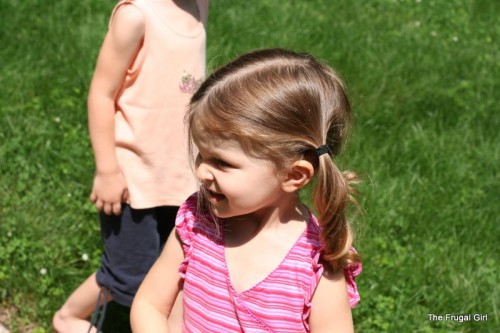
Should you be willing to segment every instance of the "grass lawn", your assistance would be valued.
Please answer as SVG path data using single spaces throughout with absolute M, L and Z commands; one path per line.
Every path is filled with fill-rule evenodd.
M 211 70 L 243 52 L 261 47 L 283 47 L 312 53 L 335 67 L 346 80 L 356 116 L 353 134 L 345 154 L 336 161 L 345 168 L 356 170 L 363 178 L 361 204 L 365 212 L 356 219 L 358 234 L 356 246 L 364 259 L 364 271 L 358 280 L 362 301 L 353 313 L 357 332 L 500 332 L 499 291 L 500 181 L 500 109 L 497 96 L 500 89 L 500 24 L 500 2 L 493 0 L 320 0 L 298 1 L 257 0 L 211 0 L 207 65 Z M 86 95 L 98 51 L 114 1 L 70 1 L 5 0 L 0 7 L 0 190 L 0 319 L 14 332 L 50 332 L 50 317 L 75 287 L 98 266 L 101 248 L 97 217 L 88 200 L 93 170 L 93 159 L 86 126 Z M 123 326 L 108 324 L 107 332 L 123 332 Z M 127 325 L 122 310 L 116 317 Z

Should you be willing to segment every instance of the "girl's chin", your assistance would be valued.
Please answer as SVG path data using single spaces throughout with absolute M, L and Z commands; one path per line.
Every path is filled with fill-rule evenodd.
M 244 220 L 251 216 L 253 214 L 248 212 L 231 209 L 224 205 L 225 206 L 217 205 L 211 205 L 211 210 L 214 215 L 218 218 L 225 219 L 240 219 Z
M 235 215 L 228 212 L 217 208 L 212 206 L 212 212 L 217 218 L 224 219 L 235 217 L 233 216 Z
M 211 204 L 211 210 L 214 215 L 218 218 L 224 219 L 233 218 L 241 215 L 229 208 L 228 208 L 227 204 L 223 203 L 218 203 L 220 204 Z

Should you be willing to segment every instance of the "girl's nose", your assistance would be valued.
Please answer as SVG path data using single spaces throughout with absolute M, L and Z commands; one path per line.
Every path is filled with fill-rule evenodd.
M 196 176 L 199 181 L 203 183 L 207 182 L 208 181 L 212 181 L 214 178 L 210 168 L 210 166 L 203 162 L 200 162 L 196 169 Z

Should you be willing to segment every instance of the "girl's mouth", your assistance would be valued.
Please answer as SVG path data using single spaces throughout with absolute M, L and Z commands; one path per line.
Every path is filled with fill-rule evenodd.
M 225 199 L 226 198 L 223 194 L 215 192 L 206 188 L 203 188 L 205 196 L 210 203 L 215 204 Z

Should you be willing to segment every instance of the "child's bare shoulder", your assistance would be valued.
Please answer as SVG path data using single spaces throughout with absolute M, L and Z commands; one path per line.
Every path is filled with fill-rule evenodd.
M 118 7 L 115 12 L 112 19 L 111 24 L 113 26 L 119 31 L 135 29 L 144 29 L 145 19 L 143 12 L 136 6 L 130 3 L 125 3 Z

